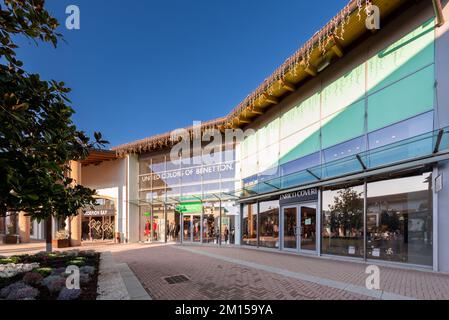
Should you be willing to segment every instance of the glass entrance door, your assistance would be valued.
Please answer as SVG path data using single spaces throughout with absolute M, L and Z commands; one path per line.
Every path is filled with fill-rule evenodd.
M 185 242 L 191 242 L 191 216 L 189 215 L 183 215 L 183 234 L 182 234 L 184 243 Z
M 300 219 L 301 223 L 300 228 L 300 249 L 303 250 L 316 251 L 316 205 L 304 205 L 300 207 Z
M 316 204 L 302 204 L 293 206 L 283 207 L 282 212 L 282 224 L 283 222 L 282 230 L 283 244 L 282 249 L 288 251 L 316 251 Z
M 296 206 L 294 207 L 289 207 L 283 208 L 283 249 L 288 250 L 298 250 L 297 231 L 298 226 L 297 221 L 298 210 Z
M 199 215 L 183 215 L 183 241 L 186 242 L 200 242 L 201 240 L 201 216 Z

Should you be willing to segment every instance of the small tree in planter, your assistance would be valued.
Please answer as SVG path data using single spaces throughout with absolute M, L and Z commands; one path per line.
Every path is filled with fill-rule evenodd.
M 45 230 L 47 242 L 47 250 L 51 251 L 51 221 L 53 217 L 65 219 L 79 214 L 82 208 L 96 205 L 95 191 L 77 184 L 70 176 L 70 161 L 78 161 L 87 158 L 90 149 L 101 147 L 108 143 L 102 137 L 100 133 L 94 133 L 94 142 L 84 132 L 77 129 L 72 120 L 73 111 L 68 95 L 70 91 L 63 82 L 42 80 L 38 74 L 27 73 L 23 66 L 23 62 L 17 59 L 16 54 L 17 45 L 15 42 L 20 35 L 32 40 L 52 43 L 55 47 L 61 36 L 56 30 L 59 24 L 44 7 L 45 0 L 0 0 L 0 148 L 1 152 L 0 163 L 0 216 L 5 217 L 8 211 L 22 211 L 38 222 L 45 221 Z
M 13 224 L 9 224 L 7 228 L 8 232 L 4 237 L 4 243 L 7 244 L 17 244 L 18 240 L 18 237 L 16 233 L 15 227 Z
M 56 248 L 66 248 L 70 247 L 70 242 L 69 233 L 65 230 L 61 230 L 57 232 L 56 233 L 55 238 L 56 239 L 52 240 L 52 246 Z

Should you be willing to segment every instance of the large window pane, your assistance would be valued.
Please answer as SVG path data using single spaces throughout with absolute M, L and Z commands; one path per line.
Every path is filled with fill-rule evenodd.
M 257 245 L 257 204 L 253 203 L 255 204 L 244 205 L 243 209 L 242 224 L 242 243 L 246 245 L 250 245 L 255 246 Z
M 322 91 L 322 118 L 325 118 L 353 104 L 365 96 L 365 64 L 360 65 L 329 85 Z
M 434 40 L 435 36 L 434 27 L 434 17 L 421 26 L 377 54 L 368 61 L 368 89 L 370 93 L 380 89 L 425 66 L 434 62 Z
M 280 162 L 281 164 L 292 161 L 297 159 L 319 151 L 320 147 L 320 124 L 316 123 L 284 139 L 280 143 Z
M 260 209 L 259 218 L 259 246 L 264 247 L 275 248 L 279 248 L 279 201 L 269 201 L 265 202 L 260 202 L 259 205 Z
M 316 166 L 320 164 L 320 153 L 318 152 L 302 158 L 291 161 L 282 165 L 281 168 L 281 176 L 285 176 L 303 170 Z
M 373 131 L 433 109 L 434 103 L 434 85 L 435 81 L 434 68 L 434 64 L 372 95 L 368 99 L 368 131 Z
M 363 227 L 364 197 L 363 186 L 354 186 L 335 190 L 327 190 L 322 192 L 323 212 L 322 245 L 322 252 L 326 254 L 330 254 L 359 257 L 363 256 L 364 249 L 363 232 Z
M 373 132 L 368 135 L 369 144 L 369 148 L 372 149 L 380 147 L 416 136 L 433 131 L 433 117 L 434 113 L 431 111 L 413 118 L 395 124 L 379 130 Z
M 365 126 L 365 101 L 362 100 L 326 118 L 322 122 L 322 147 L 326 148 L 351 139 L 364 134 Z
M 365 136 L 357 138 L 337 145 L 323 151 L 324 162 L 327 163 L 333 161 L 339 160 L 365 151 Z
M 291 135 L 296 132 L 301 130 L 311 125 L 320 121 L 320 93 L 315 94 L 299 104 L 299 105 L 284 113 L 281 118 L 281 140 Z
M 433 234 L 432 221 L 432 177 L 430 172 L 416 176 L 376 182 L 368 184 L 367 213 L 367 257 L 372 258 L 421 265 L 432 265 L 432 256 L 433 252 L 432 245 Z

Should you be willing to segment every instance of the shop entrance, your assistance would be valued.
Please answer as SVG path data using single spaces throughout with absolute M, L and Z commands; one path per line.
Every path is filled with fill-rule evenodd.
M 197 214 L 183 214 L 182 216 L 183 226 L 183 230 L 182 234 L 183 238 L 183 242 L 200 242 L 201 240 L 201 215 Z
M 317 220 L 316 216 L 317 212 L 317 207 L 316 202 L 282 207 L 282 249 L 286 251 L 301 252 L 316 252 L 316 224 Z

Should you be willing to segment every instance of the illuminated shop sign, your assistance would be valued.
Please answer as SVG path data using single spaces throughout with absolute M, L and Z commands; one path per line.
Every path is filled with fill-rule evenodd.
M 291 203 L 295 203 L 307 201 L 311 201 L 318 200 L 318 188 L 309 188 L 311 189 L 307 189 L 283 194 L 280 197 L 280 203 L 281 205 Z
M 115 210 L 111 209 L 105 209 L 103 210 L 90 210 L 86 211 L 83 215 L 86 217 L 92 216 L 90 217 L 107 216 L 111 216 L 115 215 Z
M 235 168 L 234 163 L 225 163 L 223 164 L 212 165 L 208 166 L 195 168 L 188 168 L 180 170 L 170 171 L 158 174 L 146 175 L 141 177 L 141 182 L 148 182 L 152 180 L 154 181 L 171 179 L 184 177 L 191 176 L 206 175 L 204 174 L 219 173 L 233 171 Z

